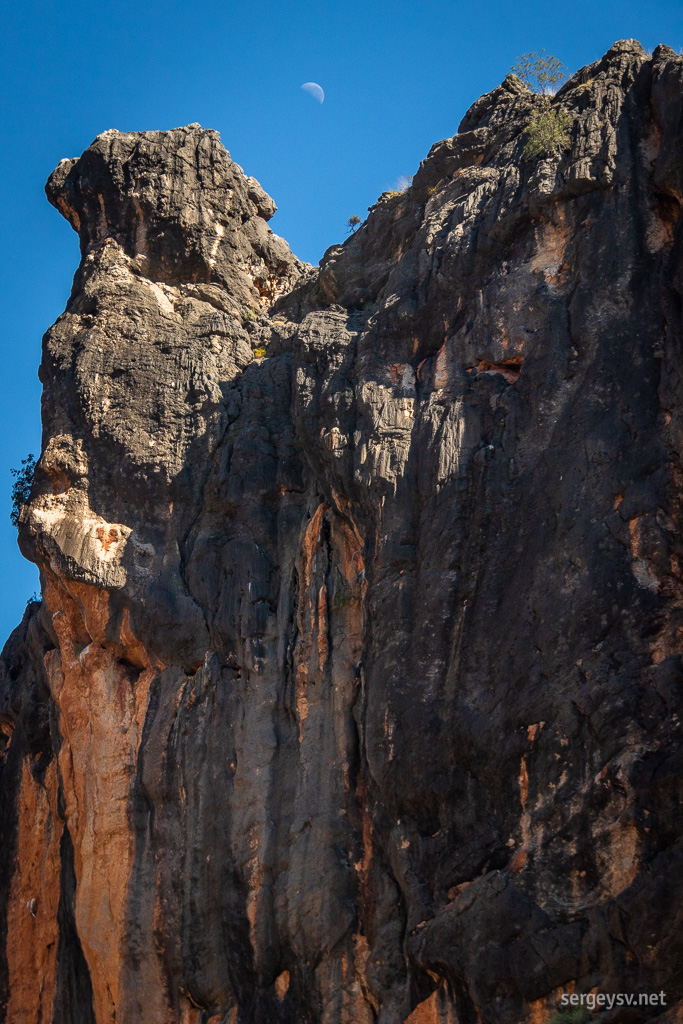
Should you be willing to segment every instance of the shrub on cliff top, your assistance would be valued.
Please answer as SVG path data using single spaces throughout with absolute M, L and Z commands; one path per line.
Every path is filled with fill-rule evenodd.
M 544 48 L 539 52 L 531 52 L 523 54 L 511 68 L 511 72 L 519 77 L 532 91 L 546 95 L 553 94 L 557 88 L 566 78 L 568 74 L 567 70 L 556 57 L 546 54 Z
M 545 109 L 534 114 L 525 129 L 527 141 L 523 151 L 523 156 L 528 159 L 545 154 L 550 156 L 557 155 L 570 146 L 569 128 L 572 122 L 572 116 L 568 112 L 554 109 Z
M 18 526 L 19 518 L 22 506 L 28 502 L 32 485 L 36 463 L 33 455 L 29 454 L 26 459 L 21 460 L 21 468 L 9 470 L 15 479 L 12 487 L 11 496 L 12 506 L 10 514 L 10 520 L 14 526 Z

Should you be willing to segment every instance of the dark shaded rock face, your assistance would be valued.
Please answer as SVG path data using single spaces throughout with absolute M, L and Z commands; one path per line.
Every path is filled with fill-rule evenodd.
M 569 992 L 665 993 L 665 1006 L 612 1010 L 609 1021 L 679 1020 L 683 986 L 683 853 L 681 823 L 683 351 L 682 340 L 683 59 L 661 46 L 650 59 L 635 42 L 622 42 L 572 79 L 552 101 L 572 113 L 571 149 L 556 158 L 524 160 L 524 126 L 540 101 L 512 77 L 470 109 L 457 136 L 435 145 L 406 193 L 381 198 L 358 233 L 328 252 L 318 272 L 298 262 L 266 225 L 274 204 L 228 157 L 216 134 L 197 127 L 141 134 L 104 133 L 78 160 L 62 162 L 48 183 L 48 196 L 78 230 L 84 254 L 66 311 L 44 338 L 44 443 L 30 503 L 21 512 L 21 547 L 42 569 L 43 596 L 5 646 L 0 677 L 2 804 L 0 996 L 8 1022 L 67 1024 L 541 1024 Z

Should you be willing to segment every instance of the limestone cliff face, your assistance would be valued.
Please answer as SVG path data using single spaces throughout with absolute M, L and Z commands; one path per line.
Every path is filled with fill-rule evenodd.
M 43 595 L 5 646 L 0 669 L 1 772 L 0 1004 L 13 1024 L 541 1024 L 566 992 L 666 992 L 667 1007 L 614 1012 L 610 1021 L 678 1021 L 683 997 L 683 846 L 680 817 L 683 680 L 682 336 L 683 59 L 662 46 L 650 57 L 628 40 L 570 79 L 553 102 L 572 113 L 571 149 L 551 159 L 524 160 L 524 127 L 538 100 L 512 77 L 469 109 L 456 136 L 434 146 L 406 193 L 381 198 L 355 236 L 328 251 L 318 272 L 299 262 L 266 225 L 275 205 L 229 158 L 216 134 L 194 125 L 168 132 L 102 134 L 78 160 L 63 161 L 50 178 L 47 196 L 79 232 L 83 255 L 66 312 L 45 335 L 42 368 L 44 441 L 30 503 L 21 511 L 21 549 L 40 566 Z

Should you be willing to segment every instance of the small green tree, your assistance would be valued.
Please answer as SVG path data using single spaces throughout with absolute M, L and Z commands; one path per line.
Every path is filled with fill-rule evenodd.
M 353 233 L 361 222 L 361 218 L 356 215 L 352 215 L 347 222 L 349 232 Z
M 546 95 L 552 95 L 558 87 L 568 76 L 568 70 L 555 56 L 545 54 L 545 48 L 538 52 L 531 52 L 523 54 L 511 68 L 511 72 L 519 77 L 532 91 Z
M 535 113 L 525 128 L 527 139 L 523 152 L 524 158 L 530 159 L 545 154 L 550 156 L 559 154 L 570 146 L 569 128 L 573 120 L 570 113 L 552 108 L 547 108 Z
M 29 501 L 36 463 L 33 455 L 29 454 L 26 459 L 21 460 L 21 468 L 9 470 L 14 478 L 11 494 L 12 506 L 10 514 L 10 520 L 14 526 L 18 526 L 19 518 L 22 506 Z

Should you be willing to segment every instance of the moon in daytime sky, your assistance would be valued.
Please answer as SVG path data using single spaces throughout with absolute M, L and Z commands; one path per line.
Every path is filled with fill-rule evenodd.
M 316 99 L 322 104 L 324 100 L 324 92 L 320 85 L 314 82 L 307 82 L 300 87 Z

